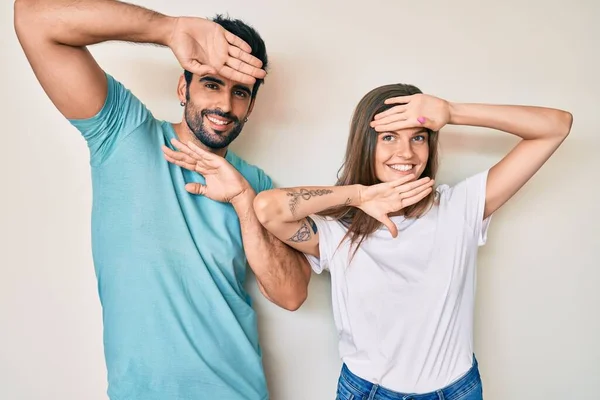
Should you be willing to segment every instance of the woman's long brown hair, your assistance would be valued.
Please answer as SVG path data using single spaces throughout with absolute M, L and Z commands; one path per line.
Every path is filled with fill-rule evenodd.
M 375 168 L 375 152 L 379 134 L 369 125 L 375 115 L 394 106 L 385 104 L 385 100 L 392 97 L 405 96 L 422 93 L 417 87 L 405 84 L 393 84 L 379 87 L 369 92 L 360 100 L 353 114 L 344 162 L 340 170 L 336 186 L 359 184 L 367 186 L 378 184 L 382 182 L 376 177 Z M 341 206 L 320 212 L 318 215 L 329 217 L 338 220 L 347 227 L 348 231 L 343 240 L 350 238 L 351 246 L 356 246 L 355 252 L 368 235 L 372 234 L 382 226 L 380 222 L 357 208 L 346 206 Z M 428 138 L 429 155 L 425 169 L 419 178 L 426 177 L 435 178 L 438 166 L 438 137 L 437 132 L 429 131 Z M 404 216 L 408 218 L 418 218 L 425 214 L 433 203 L 435 196 L 435 190 L 433 192 L 416 204 L 403 209 Z

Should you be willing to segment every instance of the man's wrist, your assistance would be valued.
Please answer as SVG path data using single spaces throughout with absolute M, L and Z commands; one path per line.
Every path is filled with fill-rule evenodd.
M 156 37 L 152 41 L 153 43 L 164 46 L 169 47 L 171 46 L 174 33 L 180 21 L 180 17 L 174 17 L 163 15 L 158 16 L 159 21 L 158 24 L 158 29 L 156 29 Z
M 240 209 L 240 210 L 244 208 L 253 207 L 253 202 L 256 195 L 255 191 L 249 185 L 238 194 L 231 199 L 230 202 L 235 209 Z

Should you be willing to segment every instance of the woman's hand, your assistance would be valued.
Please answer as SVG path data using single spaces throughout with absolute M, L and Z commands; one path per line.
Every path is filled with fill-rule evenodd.
M 445 100 L 432 96 L 424 94 L 417 94 L 392 98 L 386 100 L 384 104 L 400 104 L 376 115 L 370 125 L 378 132 L 392 132 L 408 128 L 423 127 L 435 132 L 439 131 L 441 128 L 450 122 L 451 110 L 450 103 Z
M 394 238 L 398 234 L 396 226 L 390 219 L 388 215 L 398 211 L 406 207 L 417 203 L 432 192 L 434 181 L 427 177 L 411 182 L 415 177 L 414 175 L 409 175 L 394 181 L 361 187 L 359 197 L 359 201 L 356 207 L 360 209 L 386 226 Z

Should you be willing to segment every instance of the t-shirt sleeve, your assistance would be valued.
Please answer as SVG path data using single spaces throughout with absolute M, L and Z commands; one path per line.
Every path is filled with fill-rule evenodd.
M 274 185 L 272 179 L 263 171 L 259 169 L 258 172 L 258 182 L 259 192 L 273 189 Z
M 446 202 L 448 208 L 454 212 L 462 214 L 464 218 L 466 227 L 476 240 L 479 246 L 483 246 L 487 240 L 487 234 L 492 215 L 485 219 L 483 219 L 485 207 L 488 170 L 486 170 L 468 178 L 460 182 L 453 187 L 445 187 L 446 190 L 441 190 L 442 201 Z
M 318 257 L 308 254 L 305 255 L 315 273 L 320 274 L 325 270 L 329 270 L 330 258 L 332 254 L 332 245 L 337 247 L 343 236 L 340 236 L 342 230 L 337 221 L 336 221 L 315 215 L 311 215 L 310 217 L 316 225 L 319 236 L 319 250 L 320 256 Z M 340 237 L 335 244 L 333 244 L 337 237 Z
M 111 155 L 123 139 L 143 123 L 151 114 L 144 104 L 119 82 L 107 73 L 107 97 L 101 110 L 94 116 L 88 119 L 69 119 L 70 123 L 81 132 L 87 143 L 90 151 L 92 165 L 99 165 Z

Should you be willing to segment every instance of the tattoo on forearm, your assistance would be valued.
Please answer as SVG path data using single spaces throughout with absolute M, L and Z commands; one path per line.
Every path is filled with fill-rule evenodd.
M 289 207 L 292 214 L 295 216 L 298 205 L 300 199 L 307 200 L 313 197 L 326 195 L 332 193 L 333 191 L 329 189 L 322 189 L 310 190 L 303 188 L 298 190 L 286 189 L 288 196 L 292 197 L 289 203 Z

